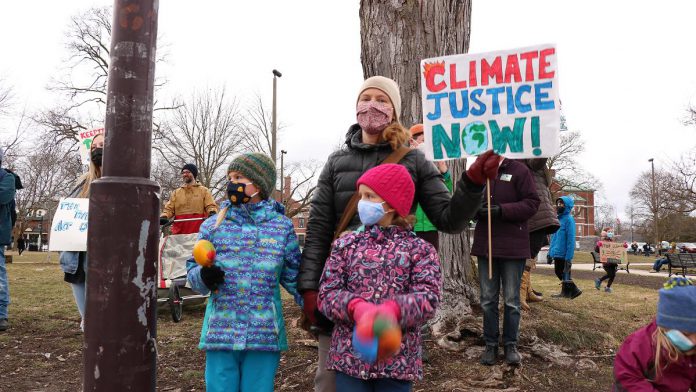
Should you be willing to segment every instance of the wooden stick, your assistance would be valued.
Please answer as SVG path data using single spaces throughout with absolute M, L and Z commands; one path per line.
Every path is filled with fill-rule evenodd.
M 492 239 L 491 216 L 491 206 L 490 179 L 487 178 L 486 182 L 487 196 L 487 221 L 488 228 L 487 226 L 488 232 L 488 274 L 489 280 L 492 280 Z

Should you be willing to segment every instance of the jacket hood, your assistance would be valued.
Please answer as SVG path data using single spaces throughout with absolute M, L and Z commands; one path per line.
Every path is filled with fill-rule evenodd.
M 349 129 L 346 135 L 345 145 L 350 149 L 368 151 L 384 149 L 392 149 L 389 143 L 385 141 L 375 144 L 369 144 L 363 143 L 362 138 L 362 130 L 358 124 L 353 124 Z
M 558 215 L 568 215 L 572 210 L 574 206 L 574 201 L 571 197 L 567 196 L 562 196 L 556 200 L 556 202 L 561 199 L 564 203 L 565 207 L 564 212 Z

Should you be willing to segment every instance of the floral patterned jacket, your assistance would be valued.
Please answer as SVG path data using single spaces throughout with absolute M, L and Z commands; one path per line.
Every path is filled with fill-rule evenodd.
M 335 241 L 321 279 L 318 302 L 320 311 L 336 323 L 332 336 L 330 352 L 327 361 L 327 368 L 339 371 L 353 377 L 365 379 L 388 378 L 410 381 L 423 378 L 420 328 L 429 319 L 433 317 L 440 300 L 441 276 L 439 257 L 433 246 L 410 231 L 396 226 L 382 228 L 375 225 L 341 237 Z M 386 300 L 394 300 L 399 305 L 401 313 L 400 322 L 403 334 L 400 352 L 392 358 L 371 365 L 360 360 L 352 350 L 351 341 L 354 322 L 348 313 L 348 303 L 357 297 L 378 305 Z

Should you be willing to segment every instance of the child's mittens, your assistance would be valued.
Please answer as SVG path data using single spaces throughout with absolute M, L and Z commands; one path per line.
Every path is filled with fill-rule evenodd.
M 398 321 L 400 317 L 400 309 L 397 303 L 393 301 L 387 301 L 380 305 L 375 305 L 359 299 L 349 302 L 349 313 L 356 322 L 353 333 L 352 344 L 356 355 L 366 362 L 373 363 L 378 360 L 383 360 L 396 354 L 400 349 L 402 334 Z
M 218 265 L 213 265 L 209 267 L 201 267 L 200 273 L 201 279 L 206 286 L 209 290 L 214 292 L 218 290 L 219 286 L 224 283 L 224 279 L 225 273 Z

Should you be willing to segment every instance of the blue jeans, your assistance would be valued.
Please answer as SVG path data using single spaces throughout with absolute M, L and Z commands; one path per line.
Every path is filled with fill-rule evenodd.
M 280 359 L 280 352 L 266 351 L 217 351 L 207 350 L 206 355 L 206 362 L 205 379 L 207 392 L 273 392 L 275 375 Z
M 5 246 L 0 245 L 0 319 L 8 319 L 8 306 L 10 302 L 9 284 L 7 276 L 6 266 L 5 251 Z
M 488 279 L 488 259 L 484 257 L 477 257 L 481 291 L 480 300 L 483 313 L 483 320 L 484 340 L 487 346 L 497 346 L 499 342 L 499 302 L 500 286 L 502 282 L 504 301 L 503 342 L 506 345 L 516 345 L 518 340 L 521 314 L 520 309 L 520 287 L 526 259 L 505 259 L 493 258 L 492 267 L 492 279 Z
M 413 382 L 388 378 L 381 378 L 365 380 L 353 377 L 340 372 L 336 372 L 336 392 L 411 392 Z
M 663 266 L 669 263 L 669 260 L 666 258 L 662 258 L 656 260 L 653 266 L 653 270 L 659 272 Z

